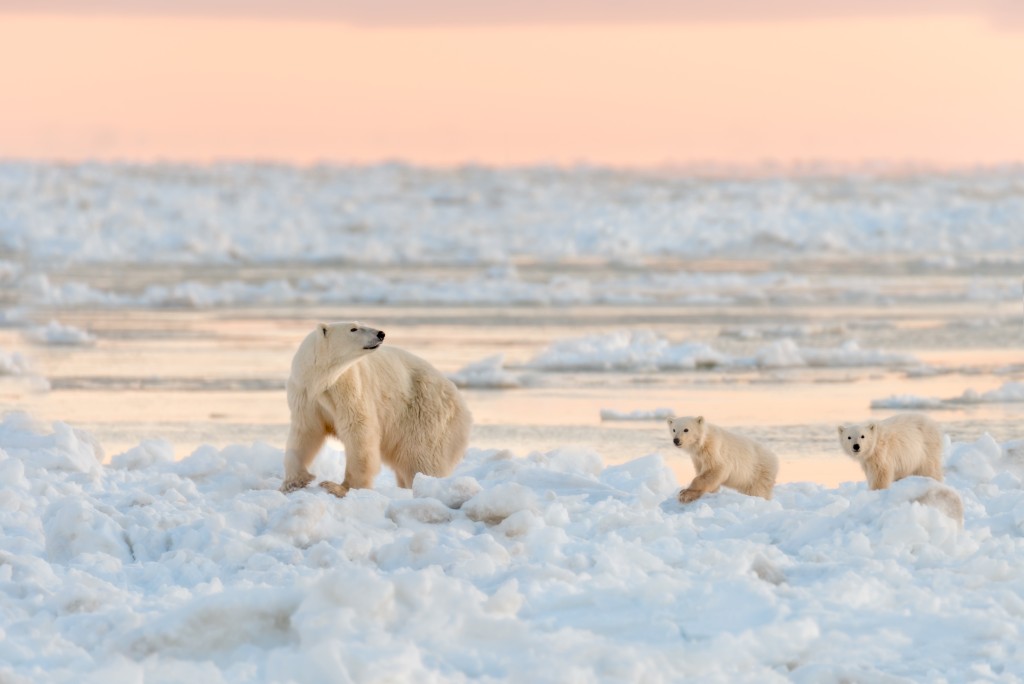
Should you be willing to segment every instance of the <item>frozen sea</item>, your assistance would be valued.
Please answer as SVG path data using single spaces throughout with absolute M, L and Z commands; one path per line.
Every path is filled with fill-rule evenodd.
M 1022 681 L 1024 606 L 1024 352 L 1024 169 L 742 177 L 598 169 L 423 169 L 396 164 L 362 167 L 64 165 L 0 163 L 0 446 L 0 681 L 509 681 L 782 682 Z M 283 390 L 292 352 L 316 322 L 350 318 L 385 329 L 390 343 L 427 358 L 461 386 L 476 421 L 466 461 L 452 477 L 400 490 L 386 469 L 374 488 L 338 500 L 319 490 L 277 494 L 288 415 Z M 693 474 L 688 458 L 668 444 L 665 416 L 696 414 L 765 442 L 783 461 L 775 499 L 768 503 L 725 491 L 683 508 L 673 495 Z M 860 470 L 837 449 L 836 424 L 926 410 L 947 434 L 947 488 L 912 478 L 887 492 L 867 492 Z M 329 442 L 315 465 L 323 478 L 343 471 L 342 446 Z

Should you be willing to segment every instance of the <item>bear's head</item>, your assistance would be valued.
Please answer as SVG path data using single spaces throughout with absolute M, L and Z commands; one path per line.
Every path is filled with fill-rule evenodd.
M 385 336 L 385 332 L 354 322 L 320 323 L 302 342 L 293 359 L 292 366 L 291 382 L 296 383 L 312 396 L 336 382 L 343 372 L 354 363 L 380 346 Z
M 670 428 L 673 444 L 679 448 L 692 449 L 698 448 L 704 440 L 706 432 L 706 423 L 703 416 L 691 417 L 669 418 L 667 422 Z
M 325 351 L 331 359 L 349 359 L 356 358 L 376 349 L 381 345 L 385 337 L 385 332 L 353 322 L 320 323 L 314 333 L 320 351 Z
M 838 433 L 841 446 L 848 455 L 858 460 L 866 458 L 871 452 L 874 446 L 877 434 L 877 428 L 875 423 L 871 422 L 863 425 L 838 426 Z

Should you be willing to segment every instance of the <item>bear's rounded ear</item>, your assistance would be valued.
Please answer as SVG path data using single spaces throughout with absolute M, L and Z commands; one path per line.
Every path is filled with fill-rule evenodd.
M 838 434 L 841 435 L 845 432 L 846 428 L 844 425 L 839 425 L 838 428 Z
M 876 425 L 873 421 L 872 423 L 869 423 L 868 428 L 869 431 L 875 431 L 876 427 Z
M 667 425 L 671 427 L 673 424 L 674 418 L 667 418 L 666 421 Z
M 696 423 L 700 425 L 703 425 L 704 423 L 704 417 L 702 416 L 698 416 L 696 419 Z
M 322 336 L 326 338 L 328 334 L 329 329 L 329 325 L 325 323 L 318 323 L 318 327 L 321 332 Z

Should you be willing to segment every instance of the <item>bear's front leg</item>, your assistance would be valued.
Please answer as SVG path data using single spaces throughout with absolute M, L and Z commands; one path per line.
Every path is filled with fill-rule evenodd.
M 294 477 L 285 479 L 279 490 L 283 493 L 289 493 L 304 488 L 315 479 L 314 475 L 307 472 Z
M 305 487 L 315 478 L 308 469 L 318 453 L 326 438 L 326 432 L 322 427 L 302 425 L 293 415 L 293 423 L 290 429 L 285 452 L 284 465 L 284 481 L 279 490 L 285 494 Z
M 324 481 L 320 483 L 320 487 L 332 494 L 340 498 L 345 496 L 348 493 L 349 489 L 346 485 L 328 481 Z
M 873 490 L 879 490 L 888 488 L 894 482 L 894 473 L 893 468 L 869 461 L 865 465 L 865 469 L 869 486 Z
M 374 479 L 379 472 L 381 462 L 379 445 L 374 435 L 354 435 L 345 439 L 346 472 L 344 482 L 338 483 L 325 481 L 319 486 L 339 497 L 344 497 L 350 489 L 371 488 Z

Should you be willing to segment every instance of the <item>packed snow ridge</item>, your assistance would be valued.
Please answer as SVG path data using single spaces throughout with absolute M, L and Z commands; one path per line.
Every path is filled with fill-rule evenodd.
M 626 330 L 558 341 L 526 364 L 528 368 L 549 371 L 632 371 L 636 372 L 679 369 L 756 368 L 896 366 L 920 365 L 920 361 L 914 355 L 861 349 L 856 340 L 848 340 L 836 349 L 802 347 L 790 338 L 777 340 L 761 348 L 752 356 L 734 356 L 723 353 L 704 343 L 690 342 L 674 343 L 662 336 L 648 330 Z
M 280 494 L 282 452 L 264 444 L 203 447 L 177 463 L 167 442 L 147 441 L 103 463 L 101 445 L 65 423 L 38 426 L 22 414 L 7 414 L 0 423 L 0 607 L 0 677 L 5 681 L 202 681 L 206 682 L 439 681 L 780 682 L 1018 680 L 1024 676 L 1020 596 L 1024 594 L 1024 440 L 1000 445 L 989 436 L 946 446 L 946 484 L 911 477 L 884 491 L 869 491 L 862 481 L 828 489 L 812 483 L 779 484 L 771 502 L 723 490 L 686 507 L 675 500 L 680 484 L 658 454 L 604 468 L 597 453 L 570 447 L 519 457 L 504 451 L 473 449 L 451 478 L 416 477 L 412 490 L 398 489 L 389 473 L 381 474 L 372 490 L 356 490 L 340 500 L 314 487 L 287 495 Z M 344 455 L 327 450 L 314 464 L 318 478 L 339 479 Z

